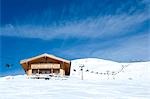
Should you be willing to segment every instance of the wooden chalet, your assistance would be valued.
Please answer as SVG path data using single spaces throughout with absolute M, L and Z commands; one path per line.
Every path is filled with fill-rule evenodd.
M 46 54 L 44 54 L 37 56 L 27 59 L 21 60 L 20 63 L 22 66 L 27 75 L 28 75 L 31 76 L 29 75 L 44 74 L 52 74 L 64 76 L 67 75 L 67 76 L 71 74 L 70 73 L 71 61 L 58 57 L 56 57 L 56 56 L 45 53 Z

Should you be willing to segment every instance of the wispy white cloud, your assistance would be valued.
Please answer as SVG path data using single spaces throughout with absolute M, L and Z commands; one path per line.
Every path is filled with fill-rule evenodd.
M 63 19 L 65 16 L 65 12 L 68 11 L 72 14 L 77 16 L 76 17 L 78 18 L 72 19 L 62 20 L 59 22 L 55 22 L 52 24 L 48 24 L 48 22 L 52 21 L 51 18 L 53 16 L 55 9 L 53 12 L 52 9 L 47 9 L 40 14 L 42 15 L 27 15 L 25 19 L 23 20 L 27 21 L 31 21 L 29 22 L 23 22 L 23 24 L 9 24 L 2 27 L 0 27 L 1 31 L 0 35 L 12 36 L 25 37 L 34 38 L 38 38 L 47 40 L 58 38 L 64 38 L 64 36 L 68 38 L 72 37 L 77 38 L 102 38 L 112 36 L 116 36 L 126 34 L 130 32 L 135 31 L 138 27 L 137 26 L 150 19 L 148 15 L 148 0 L 144 0 L 135 2 L 127 1 L 123 4 L 121 2 L 121 5 L 115 5 L 119 7 L 114 10 L 116 10 L 114 14 L 110 14 L 113 12 L 112 8 L 115 3 L 113 4 L 106 4 L 110 2 L 105 1 L 103 5 L 103 3 L 99 5 L 100 7 L 100 8 L 96 9 L 91 9 L 95 11 L 96 11 L 97 15 L 93 18 L 91 14 L 84 19 L 77 19 L 79 18 L 82 11 L 80 10 L 87 10 L 84 8 L 92 8 L 91 3 L 95 5 L 95 1 L 86 0 L 79 4 L 79 9 L 74 3 L 67 8 L 64 5 L 63 9 L 64 8 L 60 13 L 60 19 Z M 103 11 L 107 10 L 107 14 L 103 14 L 98 11 L 101 10 L 101 6 L 103 9 L 105 5 L 106 6 L 104 10 L 102 10 Z M 36 22 L 34 23 L 35 20 L 40 22 L 42 24 L 36 24 Z M 137 7 L 143 6 L 142 10 Z M 124 10 L 122 9 L 126 9 L 124 13 Z
M 143 61 L 150 60 L 150 41 L 150 35 L 147 35 L 145 32 L 144 35 L 135 35 L 130 37 L 120 38 L 119 38 L 115 40 L 110 40 L 103 42 L 95 42 L 88 44 L 84 44 L 65 49 L 64 50 L 62 53 L 64 55 L 68 55 L 70 57 L 80 58 L 81 57 L 95 57 L 100 58 L 109 59 L 117 61 L 130 61 L 141 60 Z
M 82 57 L 80 56 L 87 57 L 91 57 L 91 56 L 95 57 L 112 59 L 117 60 L 124 60 L 137 59 L 150 60 L 149 54 L 150 44 L 148 40 L 150 38 L 148 22 L 150 20 L 150 16 L 148 14 L 149 10 L 148 9 L 149 1 L 147 0 L 142 0 L 138 5 L 142 5 L 140 3 L 142 3 L 148 6 L 144 6 L 142 10 L 137 10 L 139 9 L 135 6 L 131 7 L 130 8 L 126 13 L 122 12 L 124 8 L 125 10 L 130 4 L 130 2 L 128 2 L 117 9 L 115 14 L 109 14 L 112 10 L 110 5 L 106 6 L 108 14 L 98 14 L 96 17 L 89 16 L 84 19 L 77 19 L 79 18 L 64 20 L 57 23 L 44 25 L 44 23 L 48 23 L 43 19 L 49 19 L 48 22 L 50 21 L 49 16 L 50 18 L 52 14 L 53 13 L 49 10 L 44 11 L 40 21 L 41 22 L 45 22 L 40 24 L 34 24 L 34 20 L 33 24 L 28 24 L 29 22 L 22 24 L 8 24 L 4 26 L 1 26 L 0 29 L 1 30 L 0 35 L 9 36 L 13 36 L 31 38 L 39 38 L 45 40 L 60 39 L 64 39 L 64 42 L 62 42 L 61 48 L 57 49 L 53 49 L 57 52 L 60 52 L 60 49 L 64 49 L 63 50 L 62 54 L 67 55 L 71 57 Z M 70 38 L 83 39 L 88 38 L 88 40 L 94 40 L 89 43 L 81 44 L 72 46 L 71 48 L 66 47 L 65 40 Z M 76 8 L 76 6 L 75 5 L 70 8 L 72 14 L 76 10 L 75 15 L 78 15 L 80 9 Z M 31 21 L 35 18 L 31 16 L 27 17 L 26 21 Z M 65 16 L 63 12 L 65 12 L 65 7 L 61 16 L 63 20 L 64 15 Z M 139 26 L 145 24 L 143 23 L 147 23 L 147 26 L 141 27 Z M 121 35 L 128 35 L 127 37 L 120 37 L 123 36 Z M 106 41 L 101 42 L 101 39 L 106 40 Z M 139 31 L 140 28 L 144 30 L 140 31 L 142 30 Z M 39 18 L 34 17 L 39 20 L 40 18 Z M 91 5 L 90 3 L 89 1 L 89 5 Z M 118 37 L 122 38 L 116 38 Z M 110 38 L 112 39 L 107 39 Z
M 119 40 L 120 44 L 119 42 L 116 47 L 115 44 L 113 48 L 109 48 L 106 50 L 102 50 L 104 51 L 99 50 L 95 51 L 92 55 L 94 56 L 98 55 L 103 57 L 107 57 L 107 58 L 121 61 L 122 60 L 130 61 L 135 60 L 150 60 L 150 50 L 149 52 L 150 47 L 149 38 L 150 40 L 150 35 L 136 35 L 138 36 L 130 37 L 123 39 Z
M 101 38 L 114 35 L 120 35 L 125 34 L 129 32 L 131 32 L 136 29 L 136 26 L 149 19 L 148 15 L 145 15 L 148 13 L 137 13 L 133 15 L 124 14 L 118 15 L 114 15 L 100 16 L 96 18 L 88 18 L 84 20 L 68 21 L 67 21 L 63 24 L 46 26 L 42 26 L 29 24 L 19 25 L 14 25 L 10 24 L 3 27 L 1 27 L 1 35 L 12 36 L 26 37 L 35 38 L 47 39 L 62 38 L 65 36 L 63 35 L 67 35 L 67 37 L 84 38 Z

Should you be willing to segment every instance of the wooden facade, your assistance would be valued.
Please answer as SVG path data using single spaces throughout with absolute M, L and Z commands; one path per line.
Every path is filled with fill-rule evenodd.
M 43 74 L 49 74 L 62 75 L 62 76 L 66 75 L 70 75 L 70 70 L 71 62 L 68 60 L 63 59 L 49 54 L 43 54 L 41 55 L 27 59 L 23 60 L 20 61 L 20 63 L 22 66 L 27 75 Z

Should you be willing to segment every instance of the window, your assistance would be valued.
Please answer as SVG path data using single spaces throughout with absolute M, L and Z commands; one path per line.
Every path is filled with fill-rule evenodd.
M 53 73 L 58 74 L 59 74 L 60 70 L 59 69 L 55 69 L 54 68 Z
M 37 74 L 38 73 L 38 69 L 33 69 L 32 72 L 32 74 Z
M 39 69 L 39 74 L 50 74 L 51 72 L 51 70 L 49 69 Z

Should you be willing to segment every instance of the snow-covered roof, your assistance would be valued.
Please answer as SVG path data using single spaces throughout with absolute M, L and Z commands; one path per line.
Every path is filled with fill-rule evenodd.
M 45 53 L 31 58 L 25 59 L 20 61 L 20 65 L 21 64 L 37 59 L 43 57 L 47 57 L 52 58 L 56 60 L 62 61 L 68 63 L 70 63 L 70 61 L 56 56 L 49 54 Z

